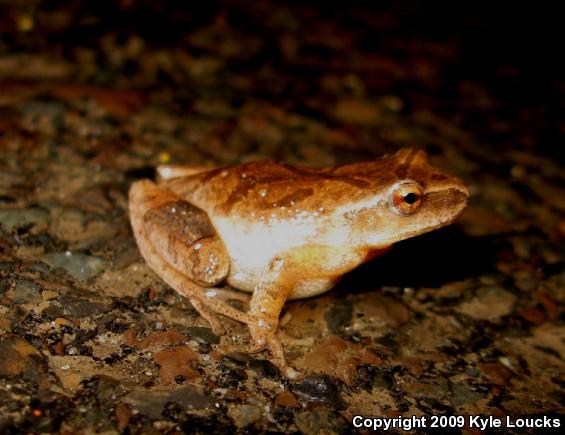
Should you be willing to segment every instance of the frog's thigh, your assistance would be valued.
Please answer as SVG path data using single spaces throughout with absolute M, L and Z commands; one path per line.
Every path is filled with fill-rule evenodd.
M 160 194 L 151 200 L 152 195 L 146 193 L 146 204 L 142 219 L 142 225 L 144 233 L 158 253 L 174 268 L 202 286 L 213 286 L 225 279 L 229 270 L 229 259 L 226 249 L 221 240 L 217 235 L 206 213 L 188 202 L 180 199 L 168 191 L 155 186 L 150 192 L 156 189 Z
M 167 233 L 163 235 L 161 228 L 153 221 L 162 214 L 163 210 L 167 210 L 167 204 L 178 203 L 179 199 L 168 191 L 160 188 L 148 180 L 142 180 L 133 184 L 130 190 L 130 217 L 133 230 L 137 243 L 142 255 L 152 269 L 166 282 L 178 292 L 191 300 L 197 310 L 213 325 L 215 321 L 211 317 L 211 311 L 227 316 L 244 323 L 251 322 L 248 315 L 215 298 L 209 298 L 202 285 L 197 284 L 186 276 L 185 271 L 180 267 L 182 259 L 177 249 L 190 249 L 184 244 L 178 245 Z M 153 210 L 161 210 L 153 216 L 146 219 L 146 215 Z M 200 234 L 204 234 L 205 229 L 199 228 Z M 155 237 L 154 231 L 158 232 L 160 237 Z M 204 305 L 208 308 L 200 310 Z M 172 210 L 169 206 L 169 212 L 174 213 Z M 158 248 L 152 243 L 157 242 Z M 173 219 L 173 225 L 178 224 Z M 187 232 L 186 237 L 191 237 Z

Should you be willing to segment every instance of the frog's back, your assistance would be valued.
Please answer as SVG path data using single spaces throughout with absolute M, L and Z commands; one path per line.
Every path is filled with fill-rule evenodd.
M 346 202 L 358 201 L 370 192 L 374 193 L 378 188 L 387 184 L 394 176 L 387 165 L 387 159 L 380 159 L 373 162 L 322 168 L 296 167 L 271 161 L 255 161 L 240 165 L 214 169 L 189 176 L 166 181 L 165 186 L 179 196 L 214 215 L 227 215 L 244 219 L 252 215 L 255 218 L 269 218 L 275 215 L 285 219 L 292 213 L 316 213 L 323 214 L 331 209 L 331 204 L 342 205 Z

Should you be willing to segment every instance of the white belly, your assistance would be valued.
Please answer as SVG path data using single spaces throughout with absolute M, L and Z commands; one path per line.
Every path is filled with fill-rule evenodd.
M 258 224 L 248 225 L 235 223 L 233 219 L 221 218 L 216 218 L 213 222 L 225 245 L 230 257 L 230 270 L 227 281 L 230 285 L 243 291 L 252 292 L 261 282 L 275 257 L 284 257 L 284 254 L 305 245 L 310 240 L 315 240 L 319 243 L 324 242 L 324 237 L 319 234 L 319 223 L 297 225 L 290 222 L 277 224 L 275 228 L 265 225 Z M 313 296 L 325 292 L 335 285 L 335 280 L 323 278 L 315 278 L 296 282 L 288 298 L 295 299 Z

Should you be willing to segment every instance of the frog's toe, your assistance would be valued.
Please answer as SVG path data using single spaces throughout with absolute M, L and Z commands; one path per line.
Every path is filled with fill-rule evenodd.
M 191 298 L 190 301 L 191 303 L 201 316 L 205 318 L 209 323 L 213 333 L 217 335 L 223 335 L 226 333 L 226 329 L 221 320 L 213 311 L 209 309 L 199 300 L 195 298 Z

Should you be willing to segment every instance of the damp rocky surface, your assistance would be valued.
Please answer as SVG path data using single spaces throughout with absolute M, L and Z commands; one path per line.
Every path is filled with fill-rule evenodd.
M 471 8 L 448 23 L 438 19 L 437 11 L 408 2 L 371 11 L 365 3 L 337 9 L 294 2 L 213 2 L 188 10 L 183 2 L 66 2 L 19 1 L 0 3 L 0 372 L 0 433 L 282 433 L 351 433 L 354 415 L 391 418 L 417 416 L 561 417 L 564 403 L 565 173 L 559 155 L 565 124 L 556 114 L 565 98 L 565 85 L 545 61 L 543 46 L 534 48 L 519 37 L 520 54 L 493 38 L 501 16 Z M 427 150 L 433 163 L 466 180 L 472 195 L 469 207 L 453 226 L 397 244 L 392 250 L 348 275 L 334 290 L 317 298 L 287 303 L 280 321 L 288 362 L 306 377 L 286 380 L 265 355 L 245 352 L 249 337 L 245 327 L 226 319 L 227 334 L 218 337 L 190 304 L 159 279 L 140 258 L 128 221 L 127 192 L 132 181 L 153 176 L 152 168 L 161 163 L 224 165 L 264 158 L 315 166 L 367 160 L 406 146 Z M 537 18 L 521 10 L 517 22 L 503 21 L 510 35 L 522 34 L 520 24 Z M 453 433 L 481 434 L 467 424 Z

